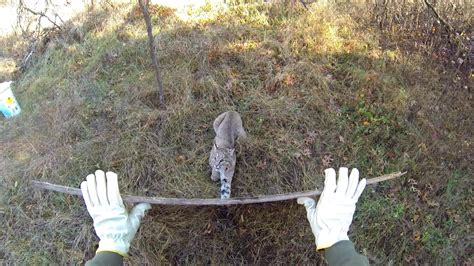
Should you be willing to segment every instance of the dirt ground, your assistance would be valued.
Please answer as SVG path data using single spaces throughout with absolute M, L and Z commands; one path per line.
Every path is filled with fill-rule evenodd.
M 319 1 L 305 8 L 300 4 L 241 4 L 222 9 L 207 5 L 188 12 L 189 20 L 178 18 L 172 9 L 154 5 L 150 8 L 165 91 L 166 109 L 159 109 L 143 19 L 137 7 L 127 4 L 104 5 L 82 14 L 40 43 L 32 61 L 24 70 L 17 67 L 29 47 L 19 34 L 1 38 L 0 81 L 15 79 L 13 89 L 22 108 L 21 116 L 0 120 L 0 262 L 8 264 L 59 264 L 82 263 L 93 257 L 98 241 L 82 200 L 74 196 L 33 190 L 28 183 L 33 179 L 77 187 L 86 175 L 100 168 L 119 173 L 121 192 L 129 194 L 170 197 L 218 197 L 219 184 L 211 182 L 207 163 L 213 137 L 212 122 L 222 111 L 233 110 L 240 112 L 249 137 L 237 145 L 237 168 L 231 194 L 235 196 L 249 196 L 308 190 L 322 187 L 324 167 L 358 167 L 363 177 L 373 177 L 397 171 L 408 171 L 402 178 L 368 187 L 360 199 L 349 236 L 359 251 L 375 264 L 427 264 L 460 265 L 473 263 L 473 155 L 472 34 L 472 4 L 463 2 L 464 8 L 435 5 L 437 9 L 458 32 L 449 34 L 420 0 L 416 6 L 402 6 L 384 11 L 363 1 L 336 4 Z M 324 263 L 322 254 L 315 252 L 314 240 L 303 208 L 294 202 L 230 207 L 173 207 L 155 206 L 144 219 L 125 261 L 129 264 L 302 264 Z M 397 20 L 398 12 L 405 12 L 405 21 Z

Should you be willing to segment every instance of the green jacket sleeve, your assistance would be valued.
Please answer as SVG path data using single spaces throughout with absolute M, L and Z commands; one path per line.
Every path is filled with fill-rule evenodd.
M 325 258 L 327 261 L 329 266 L 340 265 L 369 265 L 369 261 L 365 256 L 361 255 L 356 251 L 352 242 L 347 240 L 343 240 L 345 241 L 341 241 L 326 249 L 324 253 Z
M 123 265 L 123 257 L 120 255 L 116 253 L 112 252 L 107 252 L 106 251 L 102 252 L 96 253 L 95 257 L 91 260 L 87 261 L 85 265 L 88 266 L 108 265 L 110 266 Z

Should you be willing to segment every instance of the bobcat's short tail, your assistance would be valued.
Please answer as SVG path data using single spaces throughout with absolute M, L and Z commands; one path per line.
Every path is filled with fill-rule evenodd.
M 221 188 L 220 192 L 221 196 L 221 199 L 226 199 L 230 198 L 231 190 L 231 184 L 228 179 L 224 176 L 221 176 Z

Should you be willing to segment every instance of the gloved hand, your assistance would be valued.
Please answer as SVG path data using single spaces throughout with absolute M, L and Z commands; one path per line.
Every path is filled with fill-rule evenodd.
M 86 181 L 81 182 L 81 190 L 89 213 L 93 220 L 96 233 L 100 240 L 98 248 L 96 252 L 107 251 L 114 252 L 124 256 L 128 253 L 130 243 L 138 229 L 141 218 L 145 215 L 145 211 L 151 208 L 151 204 L 145 203 L 137 204 L 129 214 L 123 204 L 118 185 L 117 174 L 110 172 L 106 172 L 107 180 L 103 171 L 98 170 L 94 173 L 87 176 Z
M 359 171 L 355 167 L 351 172 L 350 177 L 348 177 L 348 168 L 342 167 L 339 170 L 339 178 L 336 186 L 336 173 L 334 169 L 330 168 L 325 170 L 325 179 L 324 188 L 317 205 L 313 199 L 306 197 L 298 198 L 297 202 L 304 205 L 307 211 L 307 216 L 314 236 L 315 234 L 317 250 L 323 249 L 327 248 L 340 241 L 345 240 L 349 240 L 347 233 L 349 229 L 356 207 L 356 202 L 366 186 L 366 180 L 362 179 L 359 183 Z

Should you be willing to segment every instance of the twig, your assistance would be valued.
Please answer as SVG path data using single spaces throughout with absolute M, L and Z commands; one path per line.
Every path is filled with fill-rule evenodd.
M 60 30 L 61 30 L 61 27 L 51 19 L 44 13 L 43 12 L 35 11 L 29 8 L 24 5 L 21 7 L 23 8 L 29 12 L 37 16 L 44 17 L 56 27 Z M 58 15 L 55 16 L 59 17 Z M 61 17 L 60 20 L 62 21 Z
M 150 50 L 150 54 L 152 61 L 156 79 L 159 91 L 159 103 L 161 108 L 165 108 L 164 99 L 164 94 L 162 81 L 157 60 L 156 49 L 152 31 L 151 19 L 148 10 L 148 0 L 138 0 L 145 22 L 148 37 L 148 41 Z M 142 2 L 145 1 L 145 3 Z
M 300 0 L 300 2 L 306 10 L 310 10 L 309 9 L 306 2 L 304 0 Z
M 313 197 L 321 195 L 321 191 L 316 190 L 314 191 L 296 192 L 283 194 L 263 195 L 252 197 L 240 197 L 227 199 L 209 198 L 173 198 L 153 197 L 149 197 L 125 195 L 122 196 L 123 201 L 131 203 L 138 203 L 142 202 L 146 203 L 162 205 L 171 205 L 190 206 L 188 205 L 201 206 L 211 205 L 218 206 L 233 205 L 250 204 L 283 201 L 296 199 L 302 197 Z M 54 191 L 74 195 L 82 196 L 82 193 L 80 189 L 33 180 L 32 185 L 34 188 Z M 368 184 L 372 184 L 393 179 L 406 174 L 406 172 L 399 172 L 395 173 L 389 174 L 366 180 Z
M 440 17 L 440 16 L 436 10 L 431 3 L 428 2 L 428 0 L 424 0 L 424 2 L 429 9 L 433 12 L 436 18 L 443 26 L 449 35 L 450 35 L 454 32 L 456 32 L 456 29 L 455 29 Z

